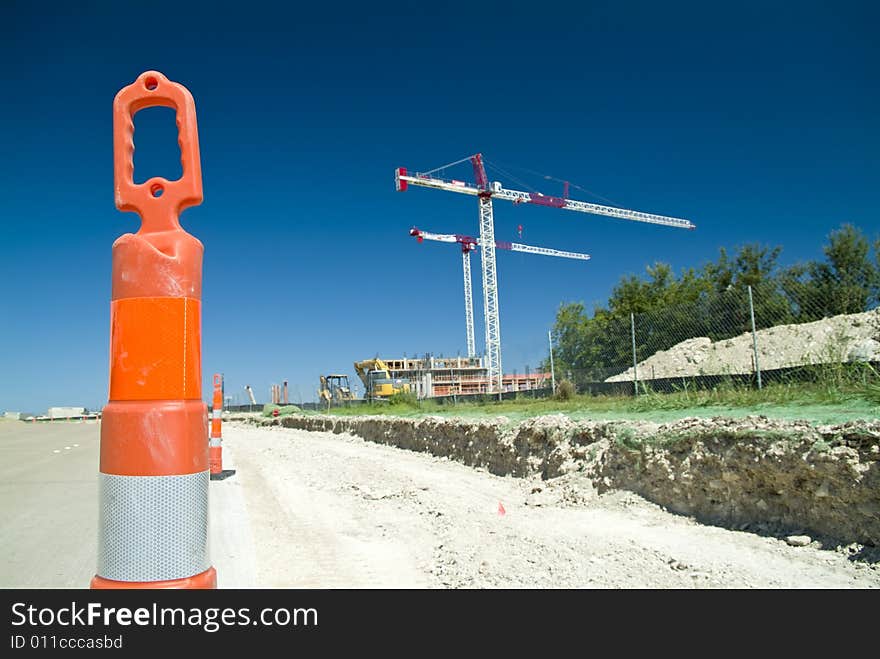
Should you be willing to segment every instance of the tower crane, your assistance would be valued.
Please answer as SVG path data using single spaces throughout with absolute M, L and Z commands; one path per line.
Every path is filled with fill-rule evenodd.
M 423 231 L 414 227 L 408 232 L 420 242 L 427 240 L 449 243 L 458 243 L 461 247 L 464 290 L 466 329 L 468 357 L 474 357 L 476 353 L 473 313 L 472 282 L 470 260 L 470 253 L 476 249 L 480 244 L 478 239 L 469 236 L 458 234 L 439 234 Z M 587 254 L 573 252 L 504 241 L 495 241 L 496 249 L 582 260 L 586 261 L 592 258 Z
M 397 191 L 405 191 L 409 185 L 432 188 L 478 197 L 481 261 L 485 326 L 486 359 L 491 391 L 493 384 L 501 391 L 502 370 L 500 328 L 492 198 L 509 201 L 515 204 L 525 203 L 671 227 L 691 229 L 696 227 L 689 220 L 574 200 L 567 198 L 567 184 L 562 197 L 558 197 L 503 188 L 499 182 L 490 182 L 486 173 L 482 154 L 478 153 L 426 172 L 415 172 L 410 175 L 404 167 L 395 169 L 395 183 Z M 443 179 L 435 175 L 438 171 L 470 160 L 476 183 L 471 185 L 463 181 Z

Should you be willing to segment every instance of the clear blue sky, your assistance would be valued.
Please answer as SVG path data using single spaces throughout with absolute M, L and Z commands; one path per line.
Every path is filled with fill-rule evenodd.
M 385 9 L 324 2 L 309 10 L 279 9 L 253 2 L 181 10 L 182 3 L 4 3 L 0 13 L 0 214 L 3 248 L 0 264 L 0 409 L 40 412 L 50 405 L 102 406 L 107 398 L 110 252 L 115 237 L 137 228 L 137 216 L 116 211 L 113 204 L 111 106 L 115 93 L 144 70 L 155 68 L 192 90 L 198 110 L 205 202 L 183 214 L 183 225 L 204 242 L 203 371 L 206 398 L 212 372 L 223 371 L 230 396 L 250 383 L 263 401 L 271 384 L 288 378 L 294 399 L 312 400 L 320 372 L 352 372 L 351 361 L 379 355 L 465 352 L 459 256 L 453 246 L 415 242 L 406 234 L 411 225 L 438 232 L 477 232 L 477 204 L 472 198 L 423 189 L 395 193 L 392 172 L 397 166 L 426 170 L 481 150 L 489 160 L 565 178 L 627 207 L 690 218 L 699 228 L 689 232 L 543 208 L 496 203 L 496 236 L 510 241 L 522 223 L 525 242 L 594 254 L 588 264 L 504 252 L 498 256 L 504 370 L 538 364 L 545 354 L 546 332 L 561 301 L 602 302 L 620 276 L 662 259 L 678 269 L 714 258 L 718 248 L 754 241 L 784 245 L 784 262 L 818 258 L 827 233 L 847 220 L 874 236 L 880 229 L 877 200 L 880 101 L 878 12 L 873 3 L 645 3 L 388 3 Z M 171 114 L 155 109 L 137 116 L 136 179 L 180 174 Z M 561 186 L 520 172 L 519 179 L 557 195 Z

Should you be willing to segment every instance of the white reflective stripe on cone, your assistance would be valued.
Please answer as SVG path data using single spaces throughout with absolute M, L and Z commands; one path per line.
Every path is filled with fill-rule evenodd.
M 208 557 L 208 493 L 210 474 L 207 470 L 193 474 L 164 476 L 125 476 L 99 473 L 99 517 L 98 576 L 116 581 L 133 582 L 161 581 L 186 578 L 202 573 L 210 567 Z
M 209 447 L 220 447 L 221 445 L 222 438 L 218 437 L 210 437 L 209 440 Z
M 216 410 L 212 410 L 212 418 L 221 418 L 222 410 L 223 409 L 214 409 Z

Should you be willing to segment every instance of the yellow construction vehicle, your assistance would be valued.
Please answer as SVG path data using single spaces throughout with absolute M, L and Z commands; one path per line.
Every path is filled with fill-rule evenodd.
M 365 386 L 365 399 L 378 400 L 387 399 L 394 394 L 410 392 L 409 380 L 392 378 L 387 365 L 383 360 L 376 358 L 353 363 L 353 367 Z
M 354 396 L 351 391 L 349 384 L 348 376 L 343 374 L 320 375 L 320 388 L 319 392 L 320 401 L 331 404 L 340 403 L 346 401 L 354 400 Z

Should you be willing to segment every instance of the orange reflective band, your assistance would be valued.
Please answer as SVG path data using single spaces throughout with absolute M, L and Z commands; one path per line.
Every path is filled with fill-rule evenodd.
M 138 297 L 111 301 L 111 328 L 110 401 L 201 399 L 201 361 L 200 346 L 201 324 L 201 302 L 197 299 L 177 297 Z

